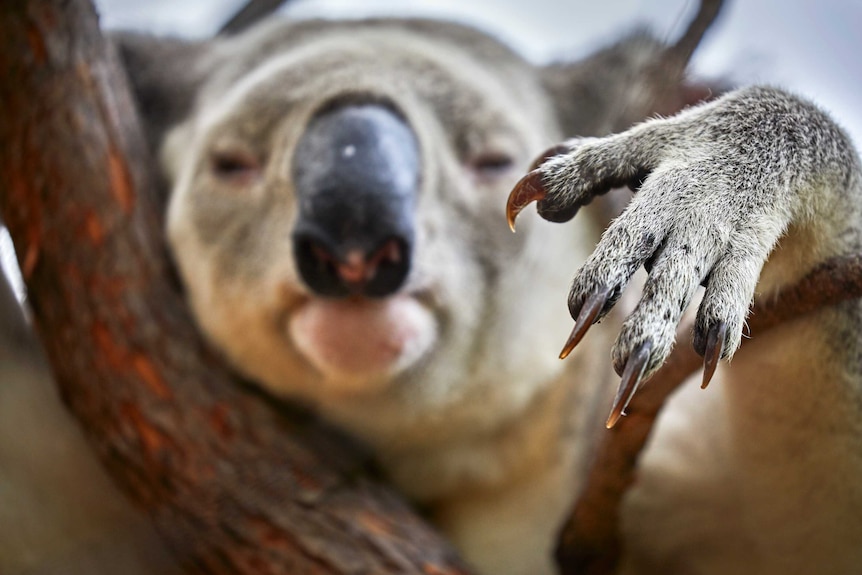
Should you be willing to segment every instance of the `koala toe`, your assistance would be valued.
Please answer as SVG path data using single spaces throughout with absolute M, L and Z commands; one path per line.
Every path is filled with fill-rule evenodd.
M 545 194 L 537 203 L 538 212 L 544 219 L 555 222 L 569 221 L 581 207 L 612 189 L 625 186 L 637 189 L 650 171 L 652 163 L 645 158 L 635 140 L 624 134 L 600 139 L 586 138 L 570 140 L 562 147 L 553 148 L 544 154 L 545 160 L 536 169 L 541 174 Z
M 705 389 L 708 385 L 714 374 L 719 361 L 724 353 L 727 331 L 727 325 L 723 322 L 718 322 L 709 327 L 705 338 L 703 354 L 704 362 L 703 375 L 701 389 Z
M 654 202 L 642 201 L 636 197 L 623 214 L 610 224 L 593 252 L 577 273 L 571 287 L 568 300 L 569 310 L 573 318 L 579 318 L 585 309 L 591 308 L 596 294 L 603 294 L 603 304 L 596 314 L 589 314 L 592 321 L 598 321 L 612 308 L 636 271 L 647 262 L 656 260 L 658 251 L 664 246 L 668 231 L 671 226 L 673 213 L 667 210 L 655 209 Z
M 539 170 L 535 169 L 526 175 L 518 182 L 510 193 L 507 201 L 506 212 L 508 223 L 511 230 L 515 232 L 515 222 L 518 215 L 523 209 L 531 203 L 543 199 L 547 193 L 542 182 L 542 175 Z
M 621 377 L 621 383 L 606 425 L 611 428 L 621 416 L 640 385 L 661 367 L 670 354 L 674 345 L 677 327 L 683 314 L 693 299 L 706 270 L 715 259 L 719 250 L 714 242 L 696 242 L 679 234 L 670 234 L 651 257 L 652 264 L 641 298 L 632 313 L 626 318 L 612 350 L 613 367 Z
M 547 149 L 534 160 L 530 167 L 530 171 L 536 170 L 547 161 L 552 158 L 569 153 L 572 149 L 570 145 L 566 143 L 559 143 Z
M 612 351 L 614 369 L 623 376 L 620 388 L 608 425 L 612 425 L 623 411 L 640 383 L 658 370 L 670 354 L 681 317 L 691 302 L 700 283 L 706 277 L 706 288 L 698 312 L 693 338 L 694 349 L 704 357 L 703 388 L 708 384 L 720 359 L 730 359 L 740 344 L 743 326 L 752 300 L 760 272 L 771 246 L 758 241 L 753 225 L 747 225 L 733 232 L 725 242 L 721 235 L 705 233 L 694 235 L 677 231 L 670 233 L 652 257 L 653 264 L 640 300 L 635 309 L 625 321 Z
M 514 230 L 515 218 L 526 206 L 535 201 L 539 215 L 549 221 L 560 223 L 571 220 L 581 208 L 597 196 L 602 195 L 615 188 L 626 186 L 633 190 L 639 189 L 660 159 L 663 147 L 656 147 L 647 152 L 640 139 L 629 134 L 619 134 L 602 138 L 575 138 L 550 148 L 541 154 L 532 164 L 531 171 L 518 182 L 510 194 L 507 206 L 507 213 L 510 227 Z
M 733 232 L 721 256 L 709 272 L 703 299 L 698 310 L 693 337 L 694 349 L 705 358 L 704 387 L 714 368 L 711 364 L 719 359 L 730 359 L 740 345 L 744 323 L 751 306 L 760 273 L 773 244 L 758 241 L 757 231 L 750 225 Z
M 673 346 L 677 327 L 683 314 L 691 302 L 702 279 L 717 257 L 720 249 L 719 245 L 708 237 L 694 238 L 675 233 L 668 236 L 653 257 L 653 265 L 644 286 L 642 296 L 634 310 L 625 321 L 612 352 L 614 368 L 620 374 L 624 372 L 633 352 L 649 341 L 651 351 L 643 376 L 648 377 L 658 369 L 669 355 Z
M 576 315 L 573 310 L 572 314 L 575 318 L 576 322 L 562 350 L 559 355 L 560 359 L 565 359 L 577 345 L 585 335 L 591 325 L 596 322 L 600 315 L 605 309 L 613 293 L 611 289 L 603 285 L 595 292 L 586 298 Z
M 647 341 L 636 348 L 629 357 L 622 374 L 620 384 L 612 406 L 611 412 L 606 422 L 606 427 L 609 429 L 613 427 L 622 415 L 639 387 L 650 359 L 651 343 Z

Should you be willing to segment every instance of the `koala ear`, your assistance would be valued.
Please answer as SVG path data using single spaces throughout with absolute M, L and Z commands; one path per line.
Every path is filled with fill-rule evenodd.
M 212 66 L 211 41 L 191 42 L 170 38 L 162 38 L 136 33 L 116 33 L 111 36 L 122 63 L 127 73 L 150 148 L 155 151 L 166 131 L 189 114 L 194 103 L 198 89 Z
M 666 45 L 644 31 L 637 32 L 579 62 L 555 64 L 545 67 L 542 71 L 544 82 L 555 104 L 566 136 L 586 136 L 603 135 L 623 130 L 637 122 L 655 114 L 670 115 L 689 105 L 713 97 L 725 89 L 721 84 L 700 84 L 687 81 L 685 75 L 688 61 L 707 30 L 715 20 L 722 5 L 721 0 L 702 0 L 698 14 L 675 45 Z

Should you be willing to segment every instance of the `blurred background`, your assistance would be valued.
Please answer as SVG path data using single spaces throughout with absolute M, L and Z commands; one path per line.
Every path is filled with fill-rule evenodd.
M 862 3 L 858 0 L 730 0 L 719 20 L 696 53 L 692 68 L 695 76 L 724 78 L 733 84 L 768 83 L 782 86 L 816 101 L 847 129 L 859 149 L 862 144 L 862 64 L 858 61 L 862 45 Z M 579 58 L 638 26 L 647 26 L 663 39 L 674 40 L 683 30 L 697 8 L 696 0 L 532 0 L 528 2 L 509 0 L 293 0 L 280 12 L 294 18 L 356 18 L 385 15 L 416 15 L 445 18 L 473 24 L 500 37 L 535 62 Z M 244 4 L 244 0 L 96 0 L 103 27 L 145 30 L 153 33 L 196 38 L 211 36 Z M 0 231 L 0 262 L 13 279 L 19 298 L 23 293 L 6 229 Z

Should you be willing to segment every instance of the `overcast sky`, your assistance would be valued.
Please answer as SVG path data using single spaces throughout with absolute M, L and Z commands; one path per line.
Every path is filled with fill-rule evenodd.
M 851 133 L 858 147 L 862 149 L 862 65 L 859 61 L 862 47 L 862 0 L 730 0 L 721 18 L 694 57 L 693 69 L 702 76 L 722 76 L 737 84 L 768 83 L 784 86 L 817 102 Z M 696 9 L 696 1 L 679 0 L 294 0 L 284 12 L 293 17 L 360 17 L 374 15 L 418 15 L 450 18 L 472 23 L 494 33 L 535 61 L 582 56 L 639 24 L 649 25 L 661 38 L 676 39 Z M 161 34 L 203 37 L 213 34 L 244 0 L 96 0 L 105 28 L 135 28 Z M 11 243 L 0 233 L 0 259 L 9 267 Z

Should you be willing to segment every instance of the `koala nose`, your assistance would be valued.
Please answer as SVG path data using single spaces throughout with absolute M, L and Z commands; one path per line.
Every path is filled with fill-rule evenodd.
M 410 269 L 415 232 L 414 211 L 420 175 L 419 147 L 412 129 L 398 114 L 382 105 L 372 104 L 346 104 L 328 110 L 314 117 L 301 137 L 293 157 L 293 175 L 298 204 L 298 218 L 293 233 L 294 256 L 301 278 L 314 293 L 328 297 L 343 297 L 349 295 L 384 297 L 397 291 L 405 281 Z

